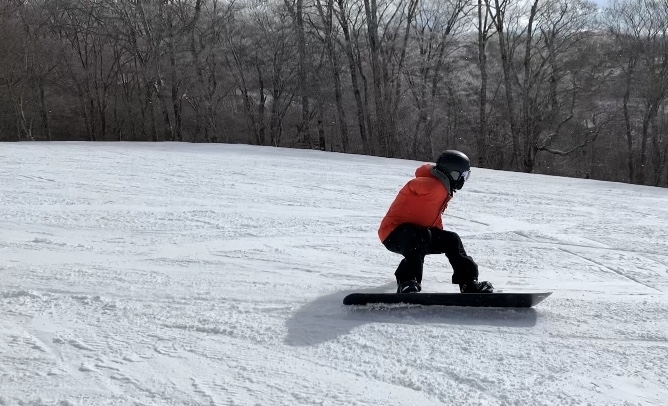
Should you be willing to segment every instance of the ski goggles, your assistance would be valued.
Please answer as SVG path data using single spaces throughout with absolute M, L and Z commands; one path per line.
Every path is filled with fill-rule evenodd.
M 467 170 L 462 172 L 456 171 L 454 171 L 450 172 L 450 175 L 453 180 L 462 182 L 466 182 L 470 176 L 471 172 L 470 170 Z

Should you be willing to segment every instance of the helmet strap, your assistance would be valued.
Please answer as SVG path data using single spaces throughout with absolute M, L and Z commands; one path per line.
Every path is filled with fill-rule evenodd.
M 460 175 L 460 178 L 456 180 L 455 181 L 449 173 L 445 173 L 450 182 L 451 188 L 453 195 L 457 190 L 461 190 L 463 186 L 464 182 Z
M 453 179 L 449 173 L 445 173 L 450 183 L 450 186 L 451 196 L 455 194 L 454 193 L 459 189 L 456 186 L 458 182 L 454 180 Z

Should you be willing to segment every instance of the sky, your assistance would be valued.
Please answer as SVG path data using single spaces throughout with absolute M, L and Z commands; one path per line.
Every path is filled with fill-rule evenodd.
M 481 309 L 456 307 L 384 306 L 346 307 L 341 300 L 351 292 L 394 292 L 394 269 L 401 258 L 385 249 L 376 236 L 378 225 L 393 198 L 421 162 L 312 151 L 235 145 L 120 143 L 12 143 L 0 145 L 0 405 L 489 405 L 662 405 L 668 397 L 668 246 L 668 189 L 473 168 L 471 178 L 450 203 L 443 219 L 446 228 L 459 233 L 468 252 L 480 265 L 481 277 L 503 292 L 554 292 L 533 309 Z M 422 292 L 456 292 L 448 262 L 442 255 L 426 258 Z

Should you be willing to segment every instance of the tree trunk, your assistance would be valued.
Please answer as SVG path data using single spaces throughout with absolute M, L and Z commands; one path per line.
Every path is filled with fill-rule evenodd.
M 309 88 L 306 43 L 306 34 L 304 24 L 304 0 L 295 0 L 294 9 L 289 0 L 285 0 L 286 6 L 292 17 L 295 32 L 297 40 L 298 66 L 297 73 L 298 85 L 297 92 L 300 96 L 301 110 L 301 118 L 297 133 L 297 143 L 310 147 L 312 147 L 312 143 L 310 131 L 310 111 Z
M 499 0 L 494 0 L 495 4 L 495 11 L 494 22 L 499 40 L 499 45 L 501 56 L 503 75 L 503 81 L 505 90 L 507 113 L 511 134 L 513 147 L 512 156 L 512 162 L 515 168 L 519 168 L 521 155 L 520 146 L 519 130 L 518 128 L 515 110 L 515 102 L 513 93 L 512 76 L 512 62 L 510 58 L 505 29 L 505 24 L 504 17 L 505 11 L 501 6 Z
M 377 6 L 376 0 L 364 0 L 364 4 L 367 21 L 367 39 L 369 43 L 369 50 L 371 58 L 371 65 L 375 113 L 375 137 L 381 149 L 380 152 L 382 156 L 389 156 L 389 150 L 390 148 L 387 130 L 388 127 L 386 110 L 387 110 L 383 95 L 383 74 L 380 59 L 380 47 L 378 35 Z
M 182 104 L 180 96 L 179 81 L 177 73 L 176 57 L 173 40 L 173 34 L 172 32 L 173 28 L 170 22 L 170 39 L 168 43 L 168 48 L 170 65 L 171 87 L 171 101 L 174 118 L 174 129 L 172 137 L 179 142 L 183 141 L 182 130 L 182 121 L 181 116 L 182 108 Z
M 322 152 L 327 150 L 326 143 L 326 133 L 324 127 L 324 103 L 321 103 L 319 107 L 317 125 L 318 123 L 318 130 L 319 148 Z
M 333 38 L 333 10 L 334 0 L 327 0 L 327 7 L 326 12 L 323 8 L 320 0 L 317 0 L 316 5 L 321 18 L 324 24 L 325 30 L 324 39 L 328 57 L 331 67 L 332 75 L 334 82 L 335 103 L 336 105 L 339 133 L 343 152 L 349 151 L 349 142 L 346 116 L 343 101 L 343 93 L 340 75 L 340 70 L 339 63 L 334 44 Z
M 365 109 L 361 94 L 357 67 L 350 30 L 348 23 L 348 18 L 345 7 L 345 0 L 336 0 L 339 7 L 339 15 L 341 27 L 344 35 L 345 45 L 345 50 L 348 60 L 352 86 L 355 99 L 358 124 L 363 150 L 363 154 L 368 155 L 373 154 L 373 149 L 369 139 L 366 122 L 368 113 Z
M 392 98 L 391 109 L 386 112 L 386 117 L 387 123 L 386 127 L 387 131 L 387 143 L 388 141 L 387 152 L 387 156 L 397 156 L 397 149 L 398 145 L 396 124 L 399 111 L 399 106 L 401 98 L 402 82 L 402 75 L 406 58 L 412 23 L 417 11 L 418 0 L 411 0 L 408 6 L 407 18 L 405 23 L 406 25 L 398 62 L 396 68 L 396 75 L 385 84 L 392 83 L 394 86 L 394 93 L 393 98 L 385 97 L 386 103 Z
M 534 0 L 530 13 L 527 28 L 525 44 L 524 50 L 525 50 L 523 65 L 524 70 L 522 92 L 522 133 L 524 137 L 523 162 L 523 168 L 525 172 L 530 173 L 534 171 L 538 149 L 537 140 L 540 130 L 535 128 L 535 122 L 534 111 L 535 107 L 534 102 L 530 96 L 530 92 L 534 89 L 535 84 L 532 75 L 531 63 L 533 34 L 533 25 L 537 10 L 539 0 Z
M 270 141 L 271 145 L 277 147 L 279 146 L 282 133 L 282 118 L 281 118 L 279 101 L 281 96 L 280 92 L 275 85 L 272 94 L 272 99 L 270 119 Z
M 486 49 L 488 38 L 488 26 L 487 22 L 488 12 L 488 8 L 483 6 L 483 0 L 478 0 L 477 8 L 478 14 L 478 64 L 481 75 L 481 79 L 479 91 L 479 130 L 477 138 L 478 166 L 482 168 L 487 167 L 487 156 L 488 152 L 487 135 L 487 91 L 488 83 L 487 60 Z M 483 15 L 483 8 L 484 10 L 484 18 Z
M 256 138 L 257 145 L 265 145 L 266 131 L 266 117 L 266 98 L 264 85 L 264 81 L 261 70 L 259 64 L 256 67 L 258 73 L 259 93 L 260 99 L 257 107 L 258 119 L 257 117 L 258 122 L 257 139 Z
M 45 138 L 50 141 L 52 141 L 52 137 L 50 123 L 49 111 L 46 104 L 44 77 L 41 78 L 40 77 L 37 84 L 38 88 L 38 97 L 40 108 L 40 114 L 42 121 L 42 125 L 44 132 Z

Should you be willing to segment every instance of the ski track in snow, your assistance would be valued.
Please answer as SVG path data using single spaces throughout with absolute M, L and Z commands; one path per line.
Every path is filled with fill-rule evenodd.
M 507 405 L 665 405 L 668 394 L 668 190 L 630 185 L 476 169 L 466 188 L 456 195 L 444 217 L 445 227 L 460 233 L 468 251 L 480 264 L 481 276 L 503 291 L 554 291 L 553 295 L 534 309 L 481 309 L 398 306 L 343 307 L 341 299 L 353 291 L 394 291 L 393 271 L 399 259 L 377 242 L 376 227 L 400 187 L 412 176 L 418 162 L 329 153 L 231 145 L 68 143 L 0 144 L 0 405 Z M 446 258 L 431 256 L 425 262 L 424 291 L 455 292 Z

